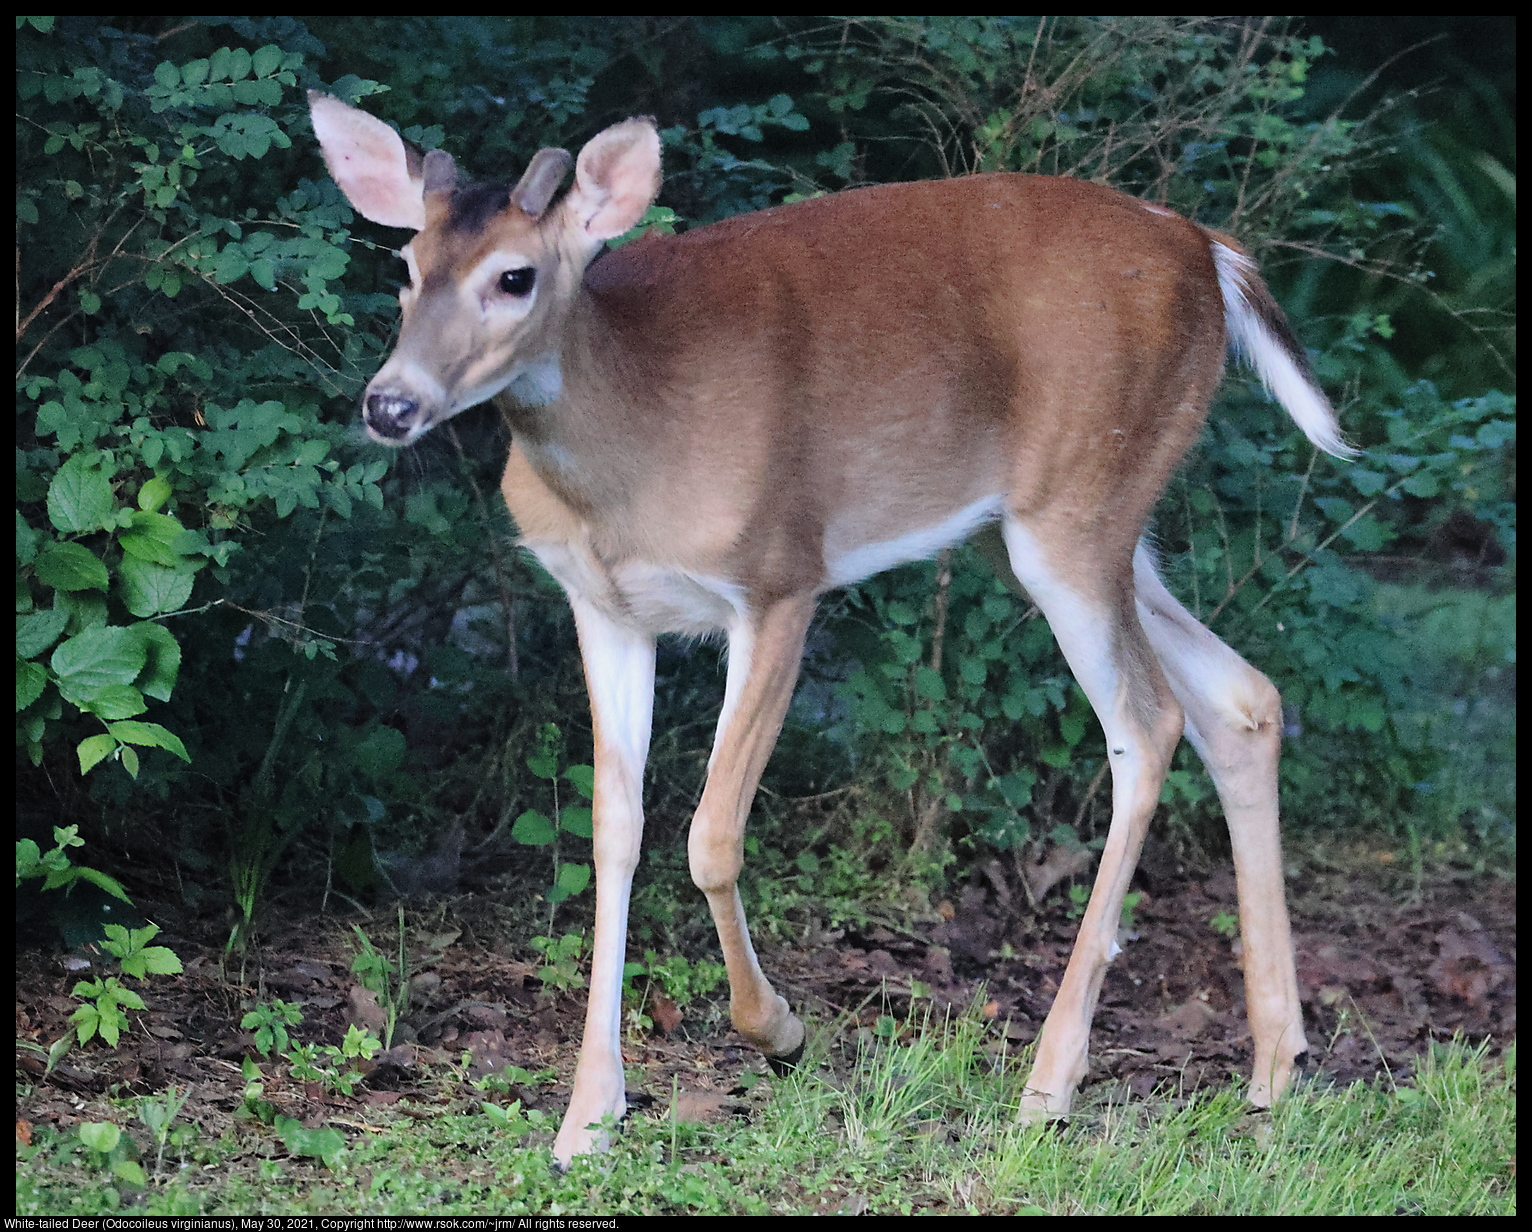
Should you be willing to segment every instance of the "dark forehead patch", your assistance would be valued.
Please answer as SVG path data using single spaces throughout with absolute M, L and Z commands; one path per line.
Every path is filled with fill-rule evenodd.
M 474 232 L 482 230 L 499 214 L 507 208 L 510 202 L 511 186 L 507 183 L 481 183 L 467 186 L 454 192 L 450 200 L 447 230 L 457 232 Z

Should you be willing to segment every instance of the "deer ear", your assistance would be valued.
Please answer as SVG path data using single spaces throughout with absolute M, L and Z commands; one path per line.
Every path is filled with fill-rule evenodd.
M 328 170 L 352 206 L 367 219 L 380 224 L 420 231 L 426 224 L 423 190 L 422 161 L 385 122 L 318 91 L 309 91 L 310 117 Z
M 652 118 L 643 117 L 626 120 L 601 132 L 582 149 L 576 164 L 576 183 L 567 203 L 576 222 L 588 240 L 597 243 L 619 236 L 639 223 L 661 187 L 661 157 L 659 136 Z

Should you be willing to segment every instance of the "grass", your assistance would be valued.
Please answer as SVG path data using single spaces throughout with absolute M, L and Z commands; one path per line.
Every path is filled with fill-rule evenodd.
M 519 1137 L 480 1115 L 399 1116 L 380 1133 L 355 1134 L 330 1164 L 281 1154 L 274 1131 L 248 1120 L 138 1190 L 118 1185 L 76 1139 L 41 1132 L 30 1147 L 19 1148 L 17 1210 L 22 1215 L 89 1215 L 120 1209 L 167 1214 L 583 1214 L 1038 1213 L 1061 1214 L 1515 1214 L 1515 1046 L 1498 1060 L 1457 1044 L 1433 1049 L 1411 1081 L 1327 1089 L 1309 1083 L 1270 1114 L 1252 1112 L 1235 1091 L 1127 1104 L 1086 1100 L 1065 1126 L 1021 1126 L 1013 1118 L 1023 1058 L 1006 1057 L 977 1011 L 949 1023 L 887 1024 L 893 1038 L 864 1035 L 839 1050 L 826 1030 L 817 1035 L 818 1063 L 745 1097 L 753 1112 L 710 1125 L 674 1121 L 665 1110 L 633 1115 L 608 1156 L 580 1158 L 564 1176 L 551 1167 L 552 1118 L 532 1113 Z M 137 1101 L 128 1100 L 114 1119 L 126 1129 Z

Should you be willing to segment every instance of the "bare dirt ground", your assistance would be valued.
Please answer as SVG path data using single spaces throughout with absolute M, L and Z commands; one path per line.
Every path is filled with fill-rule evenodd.
M 1510 879 L 1437 866 L 1417 882 L 1385 849 L 1364 844 L 1304 854 L 1303 871 L 1289 887 L 1310 1056 L 1307 1074 L 1344 1083 L 1388 1073 L 1405 1080 L 1431 1040 L 1490 1038 L 1493 1054 L 1515 1037 L 1515 886 Z M 140 986 L 146 1003 L 118 1048 L 76 1047 L 44 1080 L 42 1060 L 18 1047 L 18 1129 L 101 1118 L 104 1095 L 151 1094 L 173 1084 L 192 1091 L 183 1115 L 214 1139 L 229 1127 L 244 1095 L 241 1058 L 254 1055 L 250 1034 L 240 1029 L 241 1006 L 278 997 L 304 1007 L 296 1038 L 338 1044 L 349 1021 L 382 1027 L 376 1002 L 356 984 L 349 927 L 333 918 L 313 917 L 267 932 L 237 987 L 238 968 L 220 970 L 221 938 L 191 923 L 170 927 L 155 941 L 174 947 L 187 971 Z M 408 917 L 416 975 L 415 1002 L 396 1047 L 381 1057 L 353 1098 L 288 1080 L 283 1067 L 267 1064 L 266 1099 L 308 1123 L 365 1128 L 369 1112 L 411 1096 L 411 1114 L 425 1117 L 431 1107 L 475 1107 L 482 1096 L 449 1068 L 467 1051 L 475 1077 L 511 1066 L 557 1076 L 511 1090 L 527 1106 L 562 1113 L 583 1019 L 584 992 L 547 992 L 533 964 L 511 955 L 490 936 L 481 894 Z M 828 929 L 794 949 L 763 948 L 763 964 L 781 991 L 822 1030 L 845 1042 L 885 1014 L 907 1017 L 914 991 L 938 1011 L 980 1003 L 993 1024 L 992 1047 L 1013 1050 L 1036 1035 L 1062 975 L 1077 925 L 1059 891 L 1038 914 L 1018 908 L 999 877 L 942 904 L 939 924 Z M 1248 1075 L 1250 1051 L 1236 943 L 1226 935 L 1235 904 L 1233 873 L 1155 875 L 1151 861 L 1137 881 L 1140 894 L 1125 947 L 1106 979 L 1092 1039 L 1091 1072 L 1083 1098 L 1193 1089 Z M 706 1119 L 738 1113 L 743 1077 L 765 1069 L 759 1056 L 728 1030 L 725 993 L 711 1007 L 695 1002 L 684 1015 L 662 999 L 645 1005 L 654 1029 L 627 1033 L 630 1106 L 668 1105 L 673 1088 L 682 1093 L 677 1115 Z M 44 1047 L 67 1032 L 80 959 L 31 948 L 17 952 L 17 1036 Z M 151 919 L 162 916 L 141 896 L 137 906 Z

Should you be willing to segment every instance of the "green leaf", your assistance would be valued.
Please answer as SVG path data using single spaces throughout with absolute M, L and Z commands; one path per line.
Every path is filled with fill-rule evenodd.
M 68 612 L 59 608 L 17 617 L 16 640 L 16 652 L 18 659 L 31 660 L 52 646 L 63 632 L 68 620 Z
M 125 1183 L 137 1188 L 144 1188 L 147 1183 L 147 1177 L 142 1165 L 135 1161 L 127 1159 L 118 1159 L 113 1161 L 111 1169 L 114 1176 Z
M 368 777 L 376 779 L 397 769 L 406 751 L 406 740 L 402 733 L 391 727 L 380 725 L 358 744 L 355 751 L 355 757 L 358 768 Z
M 140 638 L 126 628 L 115 626 L 95 626 L 69 639 L 54 650 L 49 663 L 62 686 L 67 686 L 77 694 L 87 695 L 104 686 L 131 684 L 145 665 L 146 652 Z
M 47 506 L 50 519 L 56 528 L 67 533 L 84 533 L 111 527 L 115 504 L 110 483 L 99 467 L 95 466 L 86 454 L 74 454 L 61 466 L 49 486 Z
M 928 666 L 923 665 L 916 668 L 914 682 L 916 694 L 920 697 L 932 701 L 945 701 L 947 697 L 945 684 L 940 674 Z
M 37 544 L 40 534 L 29 525 L 19 510 L 16 511 L 16 562 L 18 567 L 31 563 L 37 556 Z M 26 479 L 35 479 L 36 475 L 26 475 Z M 24 477 L 18 475 L 18 482 Z
M 173 635 L 162 626 L 151 622 L 141 622 L 128 627 L 130 631 L 144 648 L 146 655 L 145 667 L 132 683 L 144 694 L 159 701 L 169 701 L 176 683 L 181 662 L 181 649 Z
M 108 685 L 94 691 L 83 708 L 105 720 L 118 720 L 130 718 L 147 710 L 147 706 L 138 690 L 128 685 Z
M 981 656 L 963 656 L 959 663 L 959 675 L 967 684 L 981 686 L 985 684 L 987 675 L 987 663 Z
M 151 512 L 156 511 L 167 501 L 172 492 L 169 482 L 157 475 L 145 482 L 140 489 L 137 500 L 140 510 Z
M 183 973 L 183 966 L 177 955 L 169 948 L 161 946 L 150 946 L 139 952 L 140 965 L 145 974 L 174 975 Z
M 107 568 L 96 555 L 80 544 L 53 542 L 37 557 L 36 572 L 39 580 L 56 590 L 70 592 L 91 589 L 106 591 L 108 581 Z
M 186 604 L 194 585 L 194 574 L 187 568 L 171 568 L 126 555 L 119 566 L 119 591 L 129 612 L 138 617 L 148 617 L 175 610 Z
M 580 893 L 589 885 L 591 878 L 590 865 L 582 863 L 578 864 L 567 863 L 560 865 L 556 879 L 556 885 L 568 895 L 572 896 Z
M 30 705 L 41 695 L 47 683 L 47 673 L 40 663 L 25 661 L 18 659 L 16 667 L 17 674 L 16 685 L 16 708 L 18 712 Z
M 111 1122 L 91 1123 L 85 1122 L 78 1125 L 77 1131 L 80 1141 L 90 1149 L 104 1154 L 109 1153 L 118 1145 L 122 1135 L 120 1128 Z
M 555 754 L 545 751 L 528 757 L 526 763 L 530 771 L 537 777 L 550 780 L 557 777 L 557 758 Z
M 79 880 L 87 881 L 124 902 L 131 903 L 131 899 L 120 883 L 108 875 L 88 867 L 76 867 L 73 871 L 77 874 Z M 98 739 L 101 737 L 93 737 L 90 739 Z
M 1315 504 L 1331 522 L 1343 523 L 1353 515 L 1354 508 L 1350 502 L 1342 498 L 1336 497 L 1320 497 L 1315 499 Z
M 180 738 L 159 724 L 134 721 L 109 723 L 108 730 L 112 736 L 123 743 L 163 748 L 185 761 L 190 759 Z
M 560 828 L 569 833 L 585 838 L 591 838 L 593 834 L 593 817 L 591 807 L 584 805 L 568 805 L 560 811 L 559 822 Z
M 259 78 L 268 77 L 280 67 L 282 59 L 282 52 L 280 48 L 274 45 L 267 45 L 260 48 L 253 54 L 251 67 L 255 76 Z
M 129 529 L 118 534 L 118 542 L 127 555 L 162 566 L 174 568 L 183 564 L 184 558 L 173 546 L 186 529 L 178 519 L 169 515 L 139 510 L 132 513 Z
M 563 777 L 572 784 L 582 797 L 588 800 L 593 799 L 594 789 L 594 768 L 588 765 L 572 765 L 565 770 Z
M 553 825 L 546 816 L 535 810 L 528 810 L 519 816 L 513 825 L 511 836 L 515 841 L 534 846 L 543 846 L 553 842 L 556 835 Z
M 304 1128 L 298 1119 L 278 1115 L 272 1124 L 291 1154 L 321 1159 L 331 1171 L 338 1167 L 344 1148 L 345 1139 L 337 1130 L 327 1127 L 312 1129 Z
M 117 746 L 116 742 L 109 734 L 98 734 L 81 741 L 77 747 L 77 752 L 82 776 L 87 773 L 103 759 L 111 754 Z

